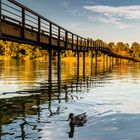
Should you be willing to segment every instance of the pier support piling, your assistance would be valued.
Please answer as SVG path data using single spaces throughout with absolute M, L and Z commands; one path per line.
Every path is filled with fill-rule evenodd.
M 77 78 L 79 78 L 79 52 L 77 52 Z
M 92 77 L 93 74 L 93 51 L 91 51 L 91 66 L 90 71 Z
M 58 63 L 57 68 L 58 72 L 57 73 L 58 87 L 58 91 L 60 94 L 61 84 L 61 52 L 58 48 L 57 54 L 58 52 L 57 56 L 58 54 L 58 58 L 57 63 Z
M 60 83 L 61 79 L 61 52 L 62 51 L 58 50 L 58 60 L 57 61 L 58 65 L 58 69 L 57 67 L 58 71 L 58 76 L 57 74 L 58 83 Z
M 85 77 L 85 52 L 83 52 L 83 77 Z
M 106 56 L 106 71 L 108 71 L 108 53 Z
M 50 85 L 52 82 L 52 50 L 50 48 L 48 51 L 48 81 Z
M 96 61 L 98 61 L 97 58 L 97 51 L 95 51 L 95 76 L 97 73 L 98 62 Z
M 105 72 L 105 54 L 103 54 L 103 72 Z

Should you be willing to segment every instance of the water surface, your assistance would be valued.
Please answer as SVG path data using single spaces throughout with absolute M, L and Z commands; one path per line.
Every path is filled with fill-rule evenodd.
M 91 73 L 89 64 L 86 65 L 86 76 L 82 78 L 82 69 L 79 77 L 76 74 L 76 62 L 62 62 L 61 78 L 62 76 L 61 84 L 58 79 L 56 62 L 53 62 L 53 83 L 52 87 L 48 81 L 48 76 L 47 61 L 1 61 L 0 66 L 0 140 L 29 140 L 33 139 L 48 140 L 65 140 L 69 139 L 80 140 L 133 140 L 140 139 L 140 89 L 140 64 L 136 63 L 125 63 L 121 65 L 116 65 L 112 68 L 107 69 L 110 70 L 104 74 L 102 68 L 98 67 L 98 73 L 96 76 L 93 68 L 93 73 Z M 86 112 L 88 121 L 83 127 L 75 127 L 74 130 L 73 137 L 69 138 L 70 127 L 67 121 L 68 115 L 72 112 L 78 114 Z

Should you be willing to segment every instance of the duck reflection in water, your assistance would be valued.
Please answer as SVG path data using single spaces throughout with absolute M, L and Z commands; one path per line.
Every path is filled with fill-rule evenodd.
M 68 131 L 69 137 L 69 138 L 73 138 L 74 134 L 74 131 L 75 125 L 71 123 L 69 123 L 70 129 L 69 133 Z
M 86 124 L 87 120 L 86 115 L 87 117 L 86 113 L 78 114 L 80 115 L 74 116 L 73 112 L 72 114 L 71 112 L 69 115 L 68 121 L 69 121 L 70 130 L 69 134 L 69 138 L 72 138 L 74 135 L 74 131 L 75 125 L 78 126 L 83 126 L 85 122 Z

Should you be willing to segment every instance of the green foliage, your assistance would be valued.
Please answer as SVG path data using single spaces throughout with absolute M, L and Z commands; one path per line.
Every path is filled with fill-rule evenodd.
M 112 48 L 110 49 L 114 48 L 115 45 L 114 42 L 111 42 L 108 44 L 109 48 Z
M 133 57 L 137 58 L 140 57 L 140 44 L 136 42 L 132 43 L 131 49 L 130 52 L 131 52 Z
M 136 42 L 132 43 L 132 44 L 130 47 L 128 43 L 119 42 L 115 44 L 114 42 L 111 42 L 108 44 L 109 48 L 113 48 L 114 49 L 116 53 L 122 52 L 122 54 L 125 53 L 123 54 L 128 54 L 130 56 L 134 56 L 132 57 L 139 58 L 140 56 L 140 44 Z
M 32 59 L 43 58 L 47 58 L 47 50 L 42 50 L 41 47 L 29 45 L 27 44 L 22 44 L 8 41 L 4 41 L 0 40 L 0 55 L 4 57 L 10 57 L 16 59 L 22 59 L 27 58 Z
M 48 50 L 43 50 L 42 47 L 29 45 L 27 44 L 22 44 L 14 42 L 0 40 L 0 57 L 2 58 L 6 58 L 8 57 L 16 59 L 23 59 L 27 58 L 32 59 L 46 59 L 48 54 L 47 51 Z M 108 42 L 108 47 L 113 51 L 117 53 L 120 53 L 126 55 L 126 54 L 132 56 L 136 58 L 139 58 L 140 56 L 140 44 L 136 42 L 132 43 L 132 44 L 130 47 L 128 43 L 119 42 L 115 44 L 114 42 L 110 42 L 109 44 Z M 61 51 L 62 57 L 71 56 L 76 56 L 76 53 L 69 50 L 70 51 Z M 98 39 L 94 42 L 101 44 L 99 43 L 105 43 L 102 40 Z M 56 51 L 53 51 L 53 56 L 56 57 Z M 91 55 L 89 51 L 87 54 L 86 52 L 86 56 L 90 56 Z M 100 52 L 97 54 L 100 55 Z

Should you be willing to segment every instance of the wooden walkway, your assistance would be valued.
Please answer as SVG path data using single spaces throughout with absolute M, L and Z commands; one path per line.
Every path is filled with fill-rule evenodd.
M 0 0 L 0 39 L 12 41 L 34 45 L 38 45 L 48 50 L 50 49 L 53 50 L 70 50 L 80 52 L 95 51 L 99 51 L 110 56 L 117 58 L 129 59 L 135 61 L 136 61 L 134 58 L 130 57 L 126 57 L 115 53 L 110 49 L 106 43 L 97 43 L 91 39 L 88 39 L 77 35 L 67 30 L 46 18 L 42 16 L 28 8 L 22 5 L 14 0 Z

